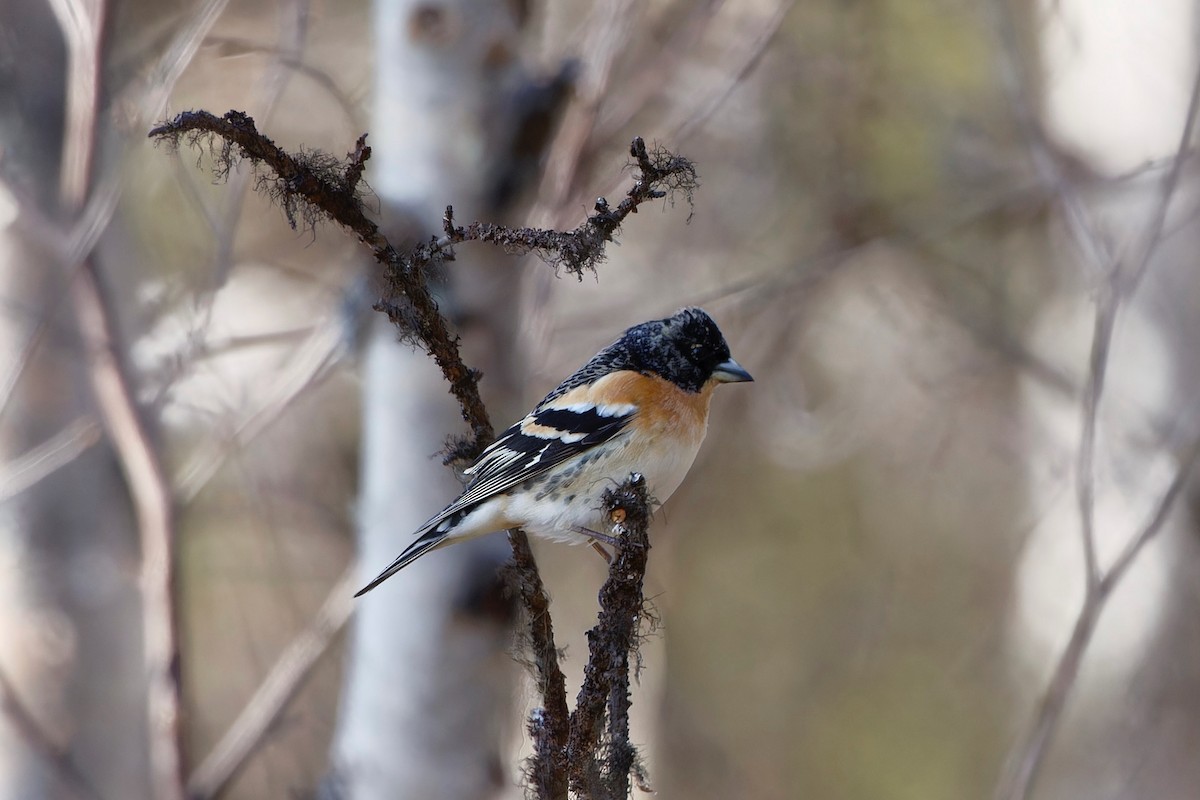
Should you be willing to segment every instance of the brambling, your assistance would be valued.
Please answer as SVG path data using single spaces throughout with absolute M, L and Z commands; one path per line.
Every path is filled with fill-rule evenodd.
M 731 358 L 727 343 L 712 318 L 700 308 L 685 308 L 668 318 L 646 322 L 630 328 L 547 395 L 528 415 L 502 433 L 465 472 L 471 479 L 461 495 L 416 531 L 417 538 L 381 573 L 354 596 L 363 595 L 424 554 L 439 547 L 514 527 L 549 539 L 576 543 L 609 539 L 591 528 L 601 523 L 601 496 L 606 488 L 636 472 L 644 476 L 651 495 L 663 502 L 676 490 L 690 468 L 706 434 L 711 393 L 719 383 L 752 381 L 750 374 Z

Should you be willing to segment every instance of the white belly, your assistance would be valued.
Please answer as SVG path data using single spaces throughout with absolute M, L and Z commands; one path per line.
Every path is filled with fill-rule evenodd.
M 665 502 L 680 485 L 697 455 L 701 441 L 683 443 L 658 439 L 638 448 L 627 434 L 623 432 L 588 455 L 571 471 L 560 472 L 556 470 L 534 491 L 510 495 L 505 515 L 514 521 L 521 520 L 529 533 L 555 540 L 577 543 L 585 540 L 573 528 L 586 528 L 606 533 L 607 527 L 600 512 L 604 490 L 613 488 L 628 478 L 631 471 L 640 472 L 646 479 L 650 495 L 660 503 Z

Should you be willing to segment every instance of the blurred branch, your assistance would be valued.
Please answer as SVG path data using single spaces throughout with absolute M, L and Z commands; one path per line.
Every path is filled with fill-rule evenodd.
M 1082 404 L 1081 438 L 1076 461 L 1076 491 L 1085 561 L 1085 596 L 1068 644 L 1059 658 L 1051 680 L 1039 704 L 1030 730 L 1014 748 L 995 795 L 1001 800 L 1025 800 L 1031 796 L 1037 775 L 1059 724 L 1101 612 L 1111 594 L 1147 542 L 1161 529 L 1195 462 L 1200 443 L 1191 446 L 1148 523 L 1132 537 L 1123 552 L 1105 574 L 1100 568 L 1096 552 L 1095 515 L 1095 456 L 1098 421 L 1117 316 L 1124 302 L 1135 294 L 1163 237 L 1165 223 L 1185 161 L 1189 156 L 1197 116 L 1200 111 L 1200 71 L 1194 79 L 1184 126 L 1170 168 L 1164 177 L 1136 253 L 1119 260 L 1095 226 L 1075 187 L 1065 178 L 1035 116 L 1032 95 L 1020 71 L 1016 31 L 1004 0 L 994 0 L 992 6 L 1001 38 L 1001 73 L 1019 122 L 1025 132 L 1037 167 L 1053 187 L 1066 215 L 1069 230 L 1091 267 L 1099 276 L 1092 342 Z
M 290 0 L 280 5 L 279 53 L 269 63 L 257 83 L 257 99 L 255 103 L 260 119 L 269 120 L 282 96 L 293 71 L 287 65 L 286 60 L 298 61 L 302 58 L 305 39 L 308 33 L 310 8 L 308 0 Z M 216 245 L 208 288 L 203 300 L 206 316 L 211 316 L 215 292 L 226 284 L 234 266 L 234 245 L 237 228 L 242 218 L 249 174 L 236 172 L 230 179 L 230 191 L 221 194 L 223 207 L 216 216 L 214 234 Z
M 239 422 L 237 427 L 226 435 L 207 437 L 184 461 L 175 478 L 176 495 L 180 503 L 187 503 L 196 498 L 232 453 L 245 446 L 283 418 L 283 413 L 309 390 L 321 385 L 333 374 L 342 356 L 342 340 L 340 332 L 332 325 L 323 325 L 316 328 L 313 333 L 295 353 L 284 372 L 273 384 L 271 394 L 261 406 Z
M 19 732 L 24 741 L 28 745 L 51 766 L 56 777 L 69 787 L 72 794 L 84 800 L 105 800 L 99 791 L 80 770 L 72 758 L 68 749 L 57 745 L 45 731 L 22 700 L 20 695 L 8 674 L 0 668 L 0 705 L 8 718 Z
M 100 440 L 100 428 L 94 420 L 88 417 L 82 417 L 61 430 L 48 440 L 9 462 L 0 473 L 0 503 L 4 503 L 28 489 L 49 475 L 68 464 Z
M 579 56 L 584 72 L 583 86 L 576 89 L 576 99 L 569 107 L 547 158 L 538 195 L 538 208 L 528 216 L 540 224 L 563 206 L 572 189 L 580 163 L 592 138 L 600 105 L 606 98 L 611 77 L 618 56 L 625 48 L 641 12 L 640 6 L 627 0 L 609 0 L 594 5 L 584 26 L 589 33 Z
M 255 53 L 275 59 L 279 64 L 307 78 L 323 90 L 329 98 L 337 104 L 345 116 L 348 122 L 353 123 L 359 118 L 359 111 L 350 97 L 337 83 L 330 73 L 305 62 L 302 55 L 289 46 L 271 46 L 250 39 L 230 36 L 210 36 L 205 39 L 206 44 L 219 46 L 224 52 L 235 51 L 229 55 L 241 55 L 245 53 Z
M 1077 188 L 1060 166 L 1057 152 L 1048 139 L 1037 115 L 1039 106 L 1023 66 L 1027 61 L 1023 55 L 1017 30 L 1007 0 L 992 0 L 987 5 L 999 42 L 997 50 L 997 70 L 1019 128 L 1027 143 L 1035 170 L 1062 206 L 1067 227 L 1083 256 L 1084 266 L 1093 278 L 1103 278 L 1112 272 L 1113 255 L 1108 244 L 1097 229 L 1081 198 Z
M 1156 204 L 1143 235 L 1141 246 L 1130 264 L 1129 275 L 1125 275 L 1118 288 L 1124 295 L 1133 295 L 1149 267 L 1154 254 L 1162 242 L 1166 220 L 1182 174 L 1184 164 L 1192 154 L 1191 145 L 1200 108 L 1200 69 L 1194 79 L 1185 121 L 1171 166 L 1161 185 Z
M 1192 470 L 1200 456 L 1200 439 L 1190 446 L 1181 459 L 1180 465 L 1173 479 L 1164 493 L 1150 519 L 1140 532 L 1130 540 L 1100 581 L 1099 594 L 1105 598 L 1115 589 L 1146 544 L 1158 534 L 1169 515 L 1178 496 L 1187 484 Z
M 683 141 L 689 137 L 721 107 L 736 89 L 758 65 L 765 54 L 768 46 L 778 32 L 792 7 L 795 0 L 779 0 L 774 9 L 760 20 L 759 24 L 737 48 L 731 48 L 731 53 L 726 56 L 731 60 L 725 71 L 726 77 L 724 83 L 707 94 L 702 104 L 696 104 L 691 114 L 666 135 L 673 141 Z
M 479 372 L 467 367 L 427 285 L 426 270 L 454 257 L 453 246 L 470 241 L 488 242 L 514 253 L 535 253 L 550 264 L 581 277 L 584 270 L 594 270 L 624 220 L 645 202 L 681 192 L 689 202 L 698 183 L 694 164 L 662 149 L 648 150 L 642 138 L 634 138 L 629 151 L 640 173 L 615 209 L 602 197 L 595 202 L 595 213 L 570 232 L 479 223 L 455 226 L 451 207 L 446 208 L 442 235 L 401 255 L 367 216 L 361 200 L 363 174 L 370 152 L 364 133 L 344 162 L 318 151 L 292 155 L 258 132 L 250 116 L 234 110 L 219 118 L 205 111 L 184 113 L 150 131 L 149 137 L 177 146 L 182 140 L 193 146 L 208 145 L 219 178 L 227 176 L 240 157 L 249 158 L 256 168 L 257 186 L 280 204 L 293 227 L 299 215 L 309 227 L 326 217 L 351 230 L 383 266 L 387 295 L 375 304 L 407 336 L 415 337 L 438 364 L 472 431 L 472 439 L 453 447 L 452 457 L 473 458 L 495 437 L 491 422 L 478 390 Z M 604 796 L 626 797 L 633 758 L 627 730 L 628 692 L 628 654 L 634 640 L 642 604 L 641 588 L 648 546 L 627 546 L 613 563 L 602 597 L 601 620 L 589 636 L 593 652 L 575 716 L 567 717 L 564 680 L 559 665 L 546 593 L 524 531 L 509 530 L 516 584 L 530 618 L 531 641 L 544 708 L 530 719 L 536 752 L 529 770 L 540 798 L 566 799 L 568 785 L 587 785 L 585 773 L 570 775 L 580 761 L 594 765 L 600 717 L 596 698 L 610 698 L 609 763 L 601 770 L 606 787 L 625 786 Z M 644 540 L 650 513 L 643 480 L 638 479 L 606 496 L 611 518 L 627 535 Z M 263 737 L 267 728 L 261 716 L 228 750 L 245 755 Z M 597 775 L 596 766 L 587 766 L 587 775 Z
M 1032 796 L 1035 779 L 1059 724 L 1099 618 L 1108 600 L 1144 546 L 1159 533 L 1183 488 L 1187 483 L 1200 453 L 1200 440 L 1188 448 L 1171 482 L 1159 501 L 1149 520 L 1130 541 L 1111 567 L 1100 577 L 1095 588 L 1086 596 L 1066 647 L 1060 656 L 1049 684 L 1039 703 L 1032 726 L 1012 752 L 1004 775 L 995 796 L 999 800 L 1025 800 Z
M 143 648 L 147 685 L 147 718 L 152 776 L 155 797 L 163 800 L 182 797 L 180 718 L 180 687 L 178 679 L 178 652 L 174 598 L 174 518 L 170 486 L 149 429 L 137 405 L 131 384 L 121 365 L 115 343 L 115 329 L 112 312 L 101 293 L 92 261 L 86 260 L 82 274 L 71 284 L 72 300 L 87 347 L 88 365 L 98 407 L 106 430 L 116 450 L 127 482 L 137 517 L 141 548 L 140 582 L 142 594 Z
M 705 0 L 701 2 L 681 4 L 687 11 L 687 16 L 676 24 L 670 25 L 669 39 L 653 51 L 649 61 L 630 71 L 634 78 L 626 81 L 606 98 L 603 112 L 597 120 L 592 139 L 597 142 L 608 142 L 621 133 L 633 120 L 664 88 L 672 77 L 684 68 L 685 59 L 699 51 L 706 35 L 715 28 L 714 24 L 728 0 Z
M 190 800 L 208 800 L 218 795 L 259 747 L 264 744 L 270 731 L 318 662 L 350 619 L 354 609 L 352 596 L 358 574 L 356 566 L 351 565 L 337 581 L 312 621 L 286 648 L 235 721 L 187 780 L 187 795 Z
M 106 5 L 103 0 L 55 0 L 51 4 L 65 39 L 68 57 L 67 102 L 59 196 L 65 208 L 80 215 L 71 233 L 72 249 L 78 248 L 78 257 L 66 261 L 72 275 L 69 292 L 87 350 L 87 364 L 102 422 L 116 450 L 137 517 L 141 549 L 140 586 L 142 593 L 142 648 L 147 684 L 146 706 L 150 777 L 153 793 L 158 800 L 182 799 L 180 716 L 180 694 L 174 600 L 173 539 L 173 509 L 169 485 L 150 432 L 138 408 L 132 384 L 120 360 L 114 314 L 101 292 L 96 265 L 89 253 L 114 210 L 122 184 L 114 177 L 94 187 L 92 177 L 97 138 L 96 123 L 99 112 Z
M 59 194 L 69 208 L 79 208 L 87 194 L 94 152 L 92 146 L 98 109 L 101 73 L 100 53 L 102 45 L 106 6 L 104 0 L 50 0 L 49 5 L 54 14 L 65 41 L 68 59 L 66 112 Z
M 80 261 L 90 252 L 105 229 L 117 205 L 125 172 L 119 171 L 98 179 L 86 194 L 75 199 L 82 205 L 81 212 L 65 237 L 59 225 L 43 216 L 32 199 L 20 202 L 22 219 L 43 245 L 58 255 L 68 272 L 62 278 L 64 285 L 75 279 Z M 229 0 L 205 0 L 200 8 L 188 18 L 188 23 L 175 37 L 145 79 L 126 94 L 134 96 L 135 125 L 140 127 L 143 121 L 159 114 L 179 78 Z M 0 389 L 0 416 L 6 411 L 13 392 L 58 310 L 58 300 L 54 300 L 21 346 L 21 351 Z M 79 8 L 69 0 L 54 0 L 54 11 L 64 29 L 64 39 L 70 44 L 80 33 Z M 82 169 L 89 161 L 73 155 L 65 161 L 84 174 Z M 78 184 L 78 176 L 68 180 L 64 173 L 63 186 L 69 188 Z M 91 146 L 88 130 L 85 138 L 66 139 Z M 7 181 L 9 191 L 20 197 L 18 187 Z M 92 26 L 93 32 L 98 33 L 100 27 Z M 84 75 L 85 83 L 92 79 Z

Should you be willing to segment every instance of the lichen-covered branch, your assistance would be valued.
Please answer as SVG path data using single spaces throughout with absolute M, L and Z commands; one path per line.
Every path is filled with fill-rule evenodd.
M 437 362 L 471 430 L 471 438 L 450 444 L 448 460 L 473 459 L 492 441 L 495 432 L 478 390 L 479 372 L 463 363 L 457 339 L 450 331 L 428 287 L 427 270 L 454 257 L 453 246 L 470 241 L 487 242 L 514 253 L 534 253 L 554 267 L 578 276 L 598 265 L 624 220 L 646 202 L 682 194 L 689 203 L 698 184 L 694 164 L 661 148 L 649 149 L 641 138 L 634 139 L 629 152 L 639 174 L 616 208 L 600 197 L 591 216 L 570 232 L 514 227 L 478 222 L 456 227 L 451 206 L 446 209 L 442 234 L 404 253 L 396 250 L 366 213 L 361 199 L 366 161 L 371 157 L 364 133 L 344 161 L 314 150 L 293 156 L 258 131 L 249 115 L 234 110 L 220 117 L 204 111 L 185 112 L 150 131 L 151 139 L 206 148 L 215 161 L 217 178 L 226 177 L 239 159 L 249 159 L 256 170 L 256 186 L 280 204 L 293 228 L 300 217 L 308 227 L 327 217 L 353 232 L 384 267 L 385 295 L 374 304 L 401 330 L 402 335 L 420 343 Z M 614 560 L 602 592 L 599 624 L 588 634 L 590 655 L 575 713 L 569 713 L 547 596 L 525 534 L 518 529 L 508 532 L 514 555 L 511 578 L 529 617 L 529 644 L 543 705 L 531 715 L 529 726 L 536 750 L 527 771 L 539 799 L 566 800 L 569 788 L 588 797 L 623 798 L 628 794 L 630 773 L 637 769 L 635 752 L 628 735 L 630 653 L 635 646 L 643 613 L 642 586 L 649 546 L 647 536 L 651 502 L 642 477 L 635 476 L 604 496 L 605 509 L 616 533 L 626 543 Z
M 293 227 L 299 217 L 310 226 L 327 217 L 353 232 L 383 266 L 387 294 L 375 304 L 406 335 L 414 337 L 425 347 L 441 369 L 472 430 L 472 442 L 458 448 L 456 455 L 467 459 L 479 454 L 495 434 L 478 392 L 479 371 L 468 368 L 462 360 L 457 337 L 451 334 L 428 288 L 425 276 L 430 267 L 453 257 L 452 245 L 469 241 L 489 242 L 515 253 L 535 253 L 554 266 L 578 275 L 602 262 L 607 243 L 611 241 L 625 218 L 645 202 L 681 193 L 689 201 L 699 182 L 693 162 L 660 148 L 648 149 L 640 137 L 632 141 L 630 153 L 638 170 L 638 178 L 615 209 L 603 197 L 596 202 L 596 212 L 575 230 L 563 232 L 480 223 L 455 228 L 450 207 L 443 225 L 446 235 L 418 246 L 405 255 L 396 250 L 367 215 L 362 202 L 364 170 L 371 151 L 363 134 L 344 162 L 319 150 L 292 155 L 257 130 L 253 119 L 243 112 L 230 111 L 220 118 L 206 111 L 189 111 L 152 129 L 148 136 L 159 141 L 207 148 L 214 160 L 217 178 L 225 177 L 242 157 L 251 161 L 258 172 L 257 187 L 280 204 Z
M 629 740 L 630 657 L 639 642 L 639 629 L 645 617 L 643 587 L 649 548 L 648 529 L 653 501 L 648 494 L 644 478 L 636 473 L 620 486 L 603 494 L 603 511 L 612 523 L 612 533 L 623 542 L 599 594 L 601 609 L 597 625 L 588 632 L 589 656 L 575 709 L 572 713 L 567 751 L 571 788 L 581 796 L 601 800 L 623 800 L 629 793 L 630 774 L 636 762 L 636 750 Z

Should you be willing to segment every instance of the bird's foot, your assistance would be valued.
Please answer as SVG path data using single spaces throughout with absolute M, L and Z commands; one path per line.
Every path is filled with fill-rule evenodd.
M 613 557 L 609 550 L 604 547 L 601 543 L 591 539 L 589 543 L 592 549 L 603 558 L 606 563 L 611 565 Z
M 612 547 L 621 547 L 624 542 L 620 539 L 585 527 L 579 526 L 571 529 L 575 532 L 595 541 L 602 542 Z

